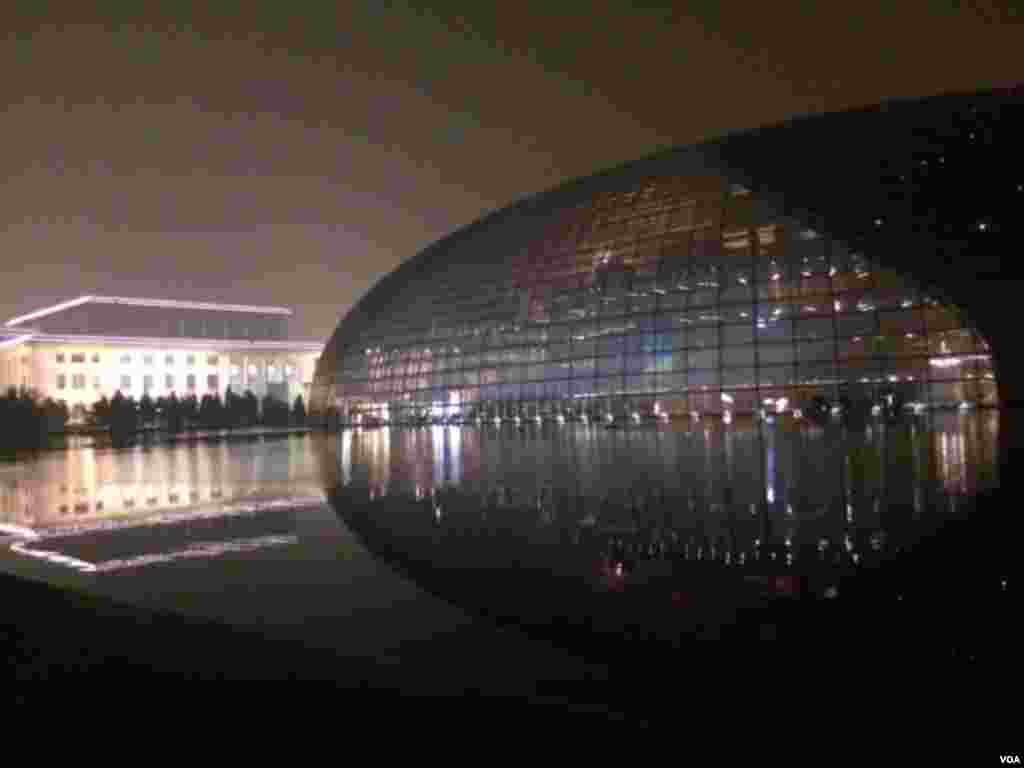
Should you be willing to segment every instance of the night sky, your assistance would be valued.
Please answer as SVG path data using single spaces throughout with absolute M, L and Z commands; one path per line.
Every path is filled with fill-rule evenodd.
M 1023 76 L 1024 11 L 1005 4 L 903 1 L 879 3 L 777 2 L 767 4 L 700 2 L 670 10 L 629 11 L 627 5 L 592 1 L 485 3 L 343 3 L 347 10 L 307 3 L 213 3 L 222 12 L 180 12 L 186 3 L 166 3 L 164 14 L 112 8 L 103 17 L 77 18 L 39 1 L 25 4 L 33 15 L 0 16 L 0 91 L 3 105 L 0 204 L 0 320 L 86 292 L 295 306 L 292 335 L 326 339 L 341 316 L 376 280 L 429 243 L 491 210 L 561 182 L 666 148 L 799 115 L 862 106 L 882 100 L 1009 85 Z

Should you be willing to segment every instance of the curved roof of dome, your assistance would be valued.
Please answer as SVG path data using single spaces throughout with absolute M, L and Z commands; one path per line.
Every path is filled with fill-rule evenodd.
M 963 277 L 999 271 L 999 249 L 978 248 L 965 226 L 971 215 L 962 209 L 963 196 L 956 198 L 957 212 L 920 202 L 925 197 L 893 192 L 893 174 L 922 157 L 931 156 L 960 141 L 968 125 L 987 135 L 997 131 L 1017 135 L 1024 124 L 1024 86 L 979 92 L 947 94 L 920 99 L 901 99 L 850 111 L 807 116 L 731 134 L 698 144 L 670 149 L 531 195 L 463 227 L 423 249 L 373 286 L 342 320 L 327 346 L 331 351 L 341 329 L 358 333 L 378 318 L 408 285 L 444 266 L 486 262 L 493 263 L 521 247 L 549 221 L 552 212 L 582 203 L 594 196 L 652 176 L 712 174 L 751 190 L 754 200 L 820 230 L 892 268 L 910 272 L 944 301 L 961 304 L 957 289 Z M 929 271 L 905 263 L 887 264 L 882 250 L 872 246 L 883 241 L 890 252 L 928 254 L 932 273 L 938 258 L 946 268 L 969 253 L 963 276 L 930 281 Z M 978 168 L 979 177 L 984 178 L 987 169 Z

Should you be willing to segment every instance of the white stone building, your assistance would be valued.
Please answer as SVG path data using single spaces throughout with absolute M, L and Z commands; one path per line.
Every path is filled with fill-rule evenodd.
M 222 398 L 229 386 L 239 395 L 248 389 L 261 398 L 267 393 L 291 403 L 300 393 L 308 403 L 309 389 L 323 342 L 288 338 L 287 322 L 293 311 L 287 308 L 122 297 L 84 296 L 13 318 L 0 327 L 0 387 L 33 389 L 40 397 L 66 401 L 76 418 L 103 396 L 112 397 L 117 391 L 137 399 L 147 392 L 151 397 L 219 394 Z

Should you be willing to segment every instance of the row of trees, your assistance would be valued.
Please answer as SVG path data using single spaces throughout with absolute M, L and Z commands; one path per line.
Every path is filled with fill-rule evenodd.
M 111 429 L 115 433 L 133 432 L 140 428 L 156 428 L 174 432 L 189 428 L 226 429 L 260 426 L 304 426 L 306 422 L 305 406 L 301 394 L 297 397 L 290 409 L 287 403 L 269 395 L 260 400 L 250 390 L 238 396 L 229 387 L 223 399 L 218 395 L 205 395 L 199 400 L 194 394 L 180 399 L 174 394 L 154 399 L 145 393 L 137 402 L 132 396 L 124 397 L 119 390 L 109 401 L 105 396 L 94 405 L 90 414 L 93 425 Z
M 41 400 L 35 393 L 25 389 L 17 390 L 10 388 L 0 399 L 0 447 L 29 447 L 41 445 L 45 440 L 49 432 L 62 432 L 69 418 L 69 411 L 66 403 L 48 398 Z

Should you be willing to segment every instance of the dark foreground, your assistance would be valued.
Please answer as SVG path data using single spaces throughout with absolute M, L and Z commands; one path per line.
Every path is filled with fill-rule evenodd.
M 6 576 L 1 579 L 0 653 L 8 659 L 7 674 L 17 680 L 71 679 L 104 685 L 153 686 L 191 680 L 317 680 L 394 707 L 419 695 L 448 697 L 442 711 L 479 716 L 478 699 L 546 727 L 616 723 L 619 727 L 672 726 L 684 701 L 745 697 L 743 690 L 774 701 L 776 696 L 831 691 L 841 698 L 869 695 L 877 706 L 890 704 L 890 696 L 928 697 L 928 691 L 971 697 L 972 707 L 1002 708 L 999 690 L 1019 689 L 1021 665 L 1016 584 L 1001 585 L 1007 574 L 1016 580 L 1020 566 L 1005 566 L 1019 545 L 1017 522 L 1002 524 L 997 537 L 989 525 L 956 523 L 924 542 L 899 568 L 865 573 L 833 600 L 799 593 L 748 600 L 719 633 L 684 633 L 668 645 L 649 633 L 642 620 L 632 621 L 632 630 L 612 639 L 607 627 L 574 625 L 568 618 L 553 617 L 548 628 L 526 627 L 531 634 L 606 664 L 607 673 L 584 682 L 537 679 L 515 659 L 501 656 L 499 646 L 474 648 L 480 654 L 494 653 L 509 682 L 483 690 L 459 671 L 462 646 L 438 644 L 430 657 L 395 664 L 305 648 L 292 641 L 171 615 L 163 615 Z M 509 595 L 518 594 L 534 603 L 522 613 L 536 618 L 540 606 L 566 600 L 556 579 L 494 562 L 475 571 L 466 566 L 427 569 L 392 539 L 389 559 L 395 567 L 414 575 L 422 586 L 477 612 L 483 621 L 516 628 Z M 646 604 L 631 601 L 630 616 L 639 620 Z M 899 597 L 893 600 L 892 579 L 902 579 Z M 695 590 L 691 601 L 714 599 Z M 995 497 L 980 500 L 982 505 L 1000 503 Z M 375 538 L 363 523 L 361 536 Z M 382 542 L 368 540 L 381 555 Z

